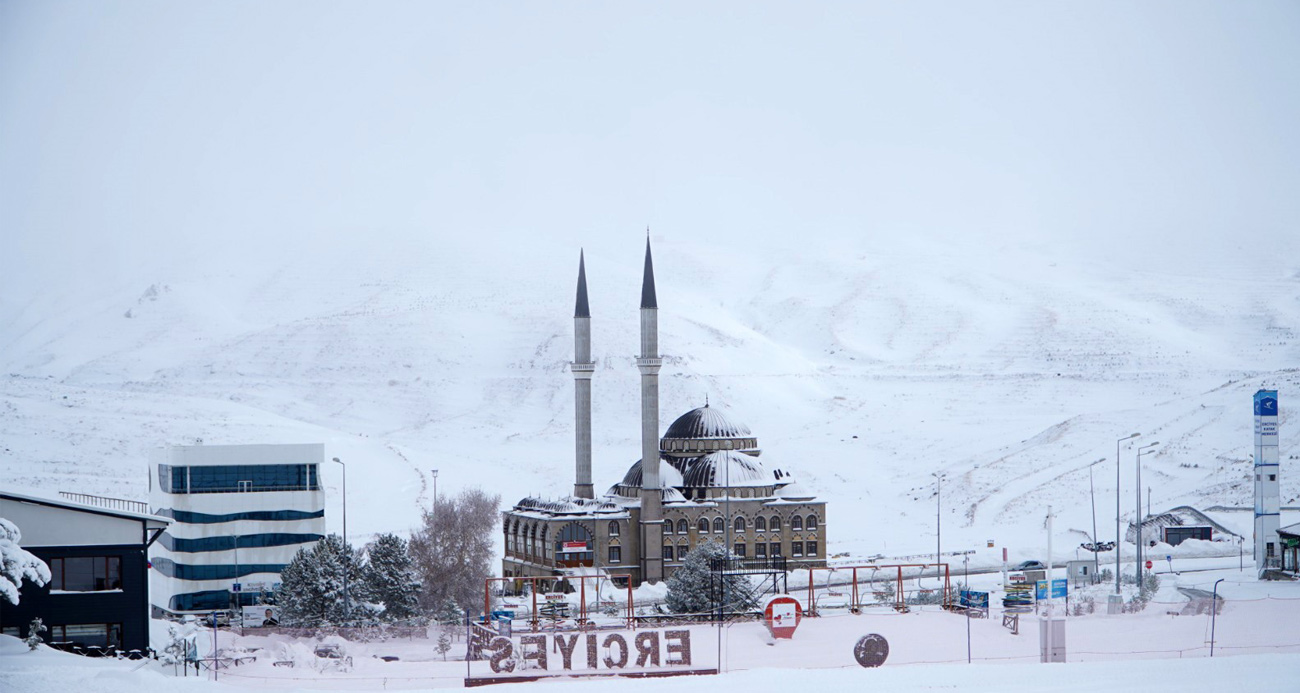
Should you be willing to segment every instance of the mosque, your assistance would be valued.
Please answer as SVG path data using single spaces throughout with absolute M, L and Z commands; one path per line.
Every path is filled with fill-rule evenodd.
M 763 464 L 758 441 L 750 429 L 707 403 L 678 417 L 660 438 L 658 379 L 661 362 L 658 347 L 658 312 L 650 244 L 647 238 L 640 309 L 641 353 L 636 362 L 641 374 L 642 456 L 604 496 L 595 498 L 591 478 L 591 387 L 595 364 L 591 358 L 590 318 L 584 259 L 580 254 L 575 312 L 575 359 L 571 366 L 575 384 L 576 475 L 573 495 L 559 500 L 525 497 L 503 514 L 504 548 L 503 577 L 544 577 L 600 571 L 613 577 L 615 582 L 654 583 L 669 577 L 695 545 L 711 540 L 729 543 L 733 554 L 750 564 L 791 567 L 826 566 L 826 504 L 800 488 L 788 471 Z

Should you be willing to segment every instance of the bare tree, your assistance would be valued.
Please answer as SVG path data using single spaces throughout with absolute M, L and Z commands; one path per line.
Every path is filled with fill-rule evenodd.
M 480 489 L 466 489 L 455 497 L 439 498 L 434 509 L 424 513 L 422 526 L 413 531 L 410 543 L 410 553 L 423 586 L 419 598 L 421 609 L 444 621 L 452 610 L 476 615 L 482 608 L 484 580 L 492 574 L 491 563 L 496 526 L 499 520 L 500 495 L 489 495 Z

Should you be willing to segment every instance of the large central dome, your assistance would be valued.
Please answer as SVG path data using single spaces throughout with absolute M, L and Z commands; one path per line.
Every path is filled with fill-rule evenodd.
M 674 457 L 695 457 L 722 450 L 731 450 L 757 456 L 760 452 L 755 438 L 748 427 L 731 419 L 723 411 L 706 405 L 682 415 L 670 425 L 660 442 L 661 454 Z

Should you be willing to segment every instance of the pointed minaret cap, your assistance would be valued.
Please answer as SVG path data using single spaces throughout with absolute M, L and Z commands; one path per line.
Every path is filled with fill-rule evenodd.
M 647 228 L 647 240 L 645 258 L 641 304 L 641 309 L 652 308 L 657 309 L 657 303 L 653 271 L 652 257 L 651 252 L 649 235 L 649 231 Z
M 585 274 L 585 259 L 583 251 L 580 250 L 580 261 L 575 308 L 575 318 L 590 318 L 587 286 Z

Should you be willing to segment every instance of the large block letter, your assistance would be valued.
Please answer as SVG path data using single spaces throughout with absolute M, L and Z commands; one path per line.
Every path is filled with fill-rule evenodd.
M 587 668 L 593 670 L 597 668 L 598 657 L 597 636 L 594 634 L 586 634 L 587 661 Z
M 494 673 L 513 672 L 515 667 L 513 643 L 510 639 L 503 637 L 494 637 L 489 646 L 492 651 L 490 657 L 490 666 Z
M 538 634 L 536 635 L 527 635 L 520 637 L 520 645 L 523 659 L 526 664 L 530 660 L 536 661 L 538 668 L 544 671 L 548 668 L 548 664 L 546 642 L 546 636 Z
M 567 636 L 557 634 L 553 637 L 563 659 L 563 670 L 572 670 L 572 657 L 579 635 L 576 634 Z
M 665 664 L 690 666 L 692 662 L 691 653 L 690 630 L 670 630 L 665 632 L 666 648 Z M 681 655 L 676 659 L 672 658 L 674 654 Z
M 605 638 L 603 645 L 611 654 L 607 654 L 604 659 L 605 668 L 625 668 L 628 662 L 629 652 L 626 640 L 620 634 L 611 634 Z M 613 651 L 613 645 L 617 645 L 619 654 L 617 659 L 610 657 Z
M 636 667 L 642 667 L 647 666 L 647 662 L 652 666 L 659 666 L 659 648 L 660 640 L 658 631 L 645 631 L 637 634 L 634 640 L 637 653 Z

